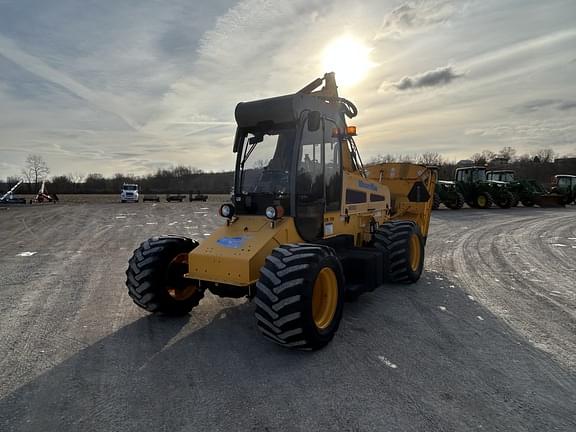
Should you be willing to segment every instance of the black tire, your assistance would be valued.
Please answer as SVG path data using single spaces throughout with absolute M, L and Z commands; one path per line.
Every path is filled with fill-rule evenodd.
M 475 208 L 484 209 L 492 208 L 494 201 L 490 193 L 486 192 L 479 192 L 477 196 L 476 196 L 474 200 Z M 481 198 L 483 197 L 484 199 Z
M 418 281 L 422 273 L 424 264 L 424 241 L 418 226 L 412 221 L 391 221 L 385 223 L 378 228 L 374 235 L 374 246 L 384 252 L 388 262 L 385 269 L 384 280 L 388 282 L 409 284 Z M 412 261 L 413 253 L 419 253 L 419 260 L 417 265 L 412 266 Z M 417 251 L 411 247 L 411 241 L 417 241 Z
M 144 242 L 137 248 L 129 261 L 129 265 L 126 271 L 128 292 L 135 304 L 150 312 L 171 315 L 182 315 L 186 314 L 201 301 L 205 291 L 182 276 L 188 271 L 187 254 L 199 244 L 195 241 L 186 237 L 174 236 L 152 237 Z M 181 261 L 185 256 L 186 262 Z
M 433 197 L 432 208 L 433 210 L 437 210 L 440 206 L 441 202 L 440 196 L 438 193 L 434 193 Z
M 341 264 L 330 247 L 312 244 L 303 243 L 283 245 L 274 249 L 271 255 L 267 257 L 265 264 L 260 271 L 260 277 L 257 283 L 255 300 L 256 308 L 255 315 L 259 329 L 266 338 L 284 347 L 300 349 L 319 349 L 331 341 L 338 328 L 342 315 L 344 300 L 344 279 Z M 314 319 L 313 308 L 313 296 L 316 282 L 322 270 L 323 274 L 332 273 L 335 277 L 337 300 L 333 303 L 332 316 L 320 328 Z
M 529 199 L 523 199 L 521 202 L 524 207 L 533 207 L 535 205 L 534 201 L 533 201 Z
M 511 208 L 513 204 L 515 199 L 513 194 L 509 191 L 503 191 L 499 194 L 497 202 L 495 203 L 501 208 L 506 209 Z
M 514 199 L 512 203 L 511 207 L 517 207 L 520 201 L 520 200 L 517 194 L 513 194 L 514 198 Z
M 455 199 L 444 203 L 449 209 L 456 210 L 462 209 L 464 205 L 464 197 L 460 192 L 456 192 L 455 195 Z

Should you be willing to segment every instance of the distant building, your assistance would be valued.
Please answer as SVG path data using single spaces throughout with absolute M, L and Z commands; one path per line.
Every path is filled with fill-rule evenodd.
M 559 174 L 576 174 L 576 157 L 564 157 L 562 158 L 556 158 L 554 162 L 556 172 Z

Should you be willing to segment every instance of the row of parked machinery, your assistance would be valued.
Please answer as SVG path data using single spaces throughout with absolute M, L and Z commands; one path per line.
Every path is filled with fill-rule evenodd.
M 9 191 L 4 194 L 0 193 L 0 204 L 27 204 L 28 202 L 25 198 L 16 196 L 15 193 L 18 188 L 23 184 L 23 180 L 20 180 L 17 184 L 12 187 Z M 45 182 L 43 181 L 39 190 L 35 197 L 30 199 L 29 202 L 30 204 L 35 203 L 41 203 L 48 202 L 55 203 L 59 201 L 58 197 L 55 193 L 49 194 L 46 189 Z
M 137 184 L 125 184 L 122 185 L 120 197 L 122 203 L 131 202 L 139 202 L 140 198 L 139 188 Z M 166 194 L 166 202 L 184 202 L 187 198 L 190 202 L 195 201 L 207 201 L 208 196 L 199 192 L 191 192 L 187 195 L 178 193 L 176 194 Z M 160 195 L 153 193 L 147 193 L 142 196 L 142 202 L 152 201 L 150 202 L 160 202 Z
M 547 189 L 540 183 L 534 180 L 516 179 L 514 170 L 487 170 L 485 166 L 457 167 L 453 181 L 441 180 L 437 182 L 433 199 L 433 209 L 438 209 L 442 203 L 449 209 L 460 209 L 466 204 L 473 208 L 486 209 L 495 205 L 501 208 L 515 207 L 520 203 L 527 208 L 536 205 L 541 207 L 562 206 L 576 202 L 576 175 L 554 175 L 551 187 Z

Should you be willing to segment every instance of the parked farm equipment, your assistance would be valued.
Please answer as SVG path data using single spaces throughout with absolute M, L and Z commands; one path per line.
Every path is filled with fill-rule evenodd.
M 200 201 L 204 202 L 207 201 L 208 197 L 208 195 L 203 194 L 198 191 L 197 193 L 191 192 L 188 195 L 190 203 L 191 202 L 196 201 Z
M 45 181 L 42 181 L 40 189 L 35 197 L 35 198 L 30 200 L 30 203 L 36 202 L 37 203 L 44 203 L 46 202 L 57 203 L 59 200 L 58 196 L 54 193 L 55 194 L 50 194 L 48 193 L 45 185 Z
M 14 196 L 14 193 L 23 182 L 21 179 L 16 185 L 15 185 L 7 192 L 0 197 L 0 203 L 3 204 L 26 204 L 26 199 L 24 198 Z
M 166 198 L 166 201 L 169 202 L 182 202 L 185 200 L 186 196 L 182 194 L 168 194 Z
M 456 190 L 461 193 L 465 201 L 470 207 L 482 209 L 490 208 L 494 204 L 502 208 L 510 208 L 513 204 L 515 199 L 506 182 L 487 180 L 486 175 L 486 168 L 481 166 L 475 166 L 471 167 L 465 167 L 457 168 L 455 174 Z
M 465 202 L 464 196 L 457 190 L 456 183 L 452 181 L 439 180 L 436 184 L 434 196 L 433 201 L 433 209 L 438 209 L 443 203 L 447 208 L 455 210 L 462 208 Z
M 535 180 L 523 179 L 516 179 L 514 170 L 493 170 L 487 171 L 486 176 L 489 181 L 498 181 L 505 182 L 510 190 L 514 195 L 514 199 L 513 206 L 517 206 L 520 201 L 524 207 L 530 207 L 537 205 L 541 207 L 556 206 L 564 205 L 563 201 L 564 197 L 560 194 L 556 193 L 551 193 L 540 183 Z
M 346 117 L 353 118 L 358 111 L 351 102 L 338 96 L 334 73 L 328 73 L 294 94 L 237 104 L 235 114 L 237 126 L 233 149 L 236 154 L 235 186 L 232 202 L 221 206 L 220 213 L 224 220 L 224 224 L 201 243 L 181 236 L 152 237 L 136 249 L 126 272 L 128 293 L 137 305 L 149 311 L 173 315 L 185 314 L 198 305 L 206 290 L 223 297 L 247 297 L 254 300 L 256 325 L 266 338 L 285 347 L 304 349 L 319 349 L 331 341 L 338 328 L 342 316 L 344 299 L 354 299 L 364 292 L 372 291 L 385 281 L 408 284 L 418 281 L 423 270 L 425 242 L 429 225 L 435 174 L 425 166 L 405 163 L 375 165 L 364 168 L 354 140 L 357 128 L 346 125 Z
M 562 204 L 576 203 L 576 175 L 555 175 L 553 179 L 552 192 L 561 195 L 562 199 Z

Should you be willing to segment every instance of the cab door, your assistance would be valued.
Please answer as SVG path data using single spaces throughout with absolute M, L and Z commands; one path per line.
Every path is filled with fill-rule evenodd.
M 325 208 L 325 184 L 324 180 L 325 170 L 324 125 L 314 131 L 310 131 L 305 125 L 302 129 L 302 134 L 296 167 L 295 192 L 295 225 L 301 237 L 307 241 L 312 241 L 323 237 L 323 219 Z

